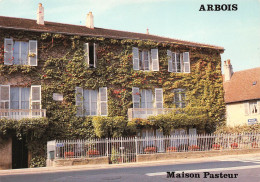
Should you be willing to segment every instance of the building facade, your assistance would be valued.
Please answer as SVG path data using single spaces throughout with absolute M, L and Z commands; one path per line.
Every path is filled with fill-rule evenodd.
M 6 17 L 0 16 L 0 105 L 0 114 L 1 120 L 18 120 L 34 122 L 34 119 L 44 118 L 48 120 L 44 137 L 63 137 L 68 136 L 83 137 L 96 135 L 102 137 L 119 136 L 112 133 L 127 134 L 129 124 L 141 130 L 135 132 L 143 136 L 169 134 L 169 130 L 173 134 L 196 133 L 196 128 L 201 132 L 212 132 L 216 126 L 224 121 L 225 108 L 224 104 L 220 54 L 224 52 L 224 48 L 216 46 L 145 34 L 105 29 L 94 27 L 92 13 L 88 13 L 86 26 L 73 25 L 50 22 L 44 20 L 44 9 L 40 3 L 36 20 Z M 170 117 L 167 122 L 159 122 L 158 118 L 150 121 L 148 117 L 166 115 L 180 109 L 186 109 L 185 114 L 177 119 Z M 107 124 L 108 118 L 112 119 L 112 124 Z M 183 113 L 181 110 L 176 113 Z
M 260 68 L 251 69 L 235 72 L 233 72 L 232 67 L 230 60 L 226 60 L 224 66 L 224 89 L 225 93 L 226 113 L 227 126 L 233 126 L 231 127 L 242 125 L 250 125 L 254 124 L 259 123 L 260 119 L 260 83 L 259 85 L 260 79 Z

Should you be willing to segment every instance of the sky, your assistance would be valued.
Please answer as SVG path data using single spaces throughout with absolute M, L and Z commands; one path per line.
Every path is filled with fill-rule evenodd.
M 73 0 L 41 0 L 37 1 L 33 0 L 0 0 L 0 16 L 4 16 L 33 19 L 36 19 L 38 3 L 42 3 L 44 8 L 45 16 L 45 20 L 55 22 L 80 25 L 85 25 L 86 15 L 91 10 L 94 16 L 94 27 L 142 33 L 146 33 L 147 27 L 150 34 L 190 41 L 209 44 L 224 47 L 225 51 L 221 56 L 222 61 L 230 59 L 233 66 L 233 70 L 236 71 L 260 67 L 260 0 Z M 237 11 L 199 11 L 202 4 L 207 8 L 207 4 L 237 4 Z

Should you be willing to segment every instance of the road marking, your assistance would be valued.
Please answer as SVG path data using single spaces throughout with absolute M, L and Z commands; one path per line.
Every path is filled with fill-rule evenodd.
M 242 166 L 236 167 L 224 168 L 220 168 L 204 169 L 189 170 L 175 171 L 173 172 L 177 173 L 183 173 L 181 172 L 190 173 L 206 172 L 221 171 L 236 170 L 247 169 L 260 168 L 260 165 L 252 165 L 250 166 Z M 164 172 L 158 172 L 154 173 L 147 173 L 144 175 L 151 176 L 158 176 L 165 175 L 168 173 Z
M 260 164 L 260 161 L 258 160 L 243 160 L 238 162 L 251 163 Z
M 238 162 L 251 163 L 260 164 L 260 160 L 258 158 L 257 160 L 251 159 L 247 160 L 233 159 L 226 159 L 228 160 L 223 159 L 218 161 L 229 162 Z

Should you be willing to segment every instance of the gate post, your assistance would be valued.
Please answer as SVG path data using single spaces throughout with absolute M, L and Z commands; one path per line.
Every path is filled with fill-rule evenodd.
M 109 156 L 108 151 L 109 151 L 108 148 L 108 138 L 106 138 L 106 148 L 107 158 Z
M 136 157 L 138 153 L 138 148 L 137 137 L 135 135 L 135 141 L 136 153 Z

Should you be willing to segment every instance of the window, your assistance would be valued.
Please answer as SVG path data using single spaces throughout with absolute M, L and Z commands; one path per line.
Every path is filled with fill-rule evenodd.
M 32 85 L 31 88 L 27 87 L 10 87 L 10 85 L 0 85 L 0 108 L 3 109 L 41 109 L 41 86 L 39 85 Z
M 107 88 L 105 87 L 99 88 L 99 92 L 98 90 L 82 89 L 81 87 L 76 87 L 76 100 L 77 112 L 77 116 L 93 116 L 97 115 L 106 116 L 107 114 Z
M 260 100 L 256 101 L 255 99 L 255 101 L 251 101 L 247 102 L 244 103 L 245 113 L 247 115 L 260 114 Z
M 145 50 L 141 50 L 135 47 L 133 47 L 133 69 L 135 70 L 139 70 L 150 71 L 148 70 L 155 71 L 159 71 L 159 62 L 158 53 L 158 49 Z
M 85 56 L 85 60 L 88 65 L 89 68 L 96 68 L 97 64 L 97 60 L 96 53 L 97 45 L 94 43 L 85 43 L 84 46 Z
M 13 109 L 29 109 L 30 97 L 30 88 L 13 87 L 11 87 L 10 92 L 10 99 L 11 103 L 10 108 Z
M 173 52 L 169 50 L 167 50 L 168 62 L 168 70 L 169 72 L 182 73 L 190 73 L 190 63 L 189 52 L 179 53 Z
M 251 114 L 257 114 L 259 112 L 257 108 L 257 102 L 255 101 L 251 101 L 253 102 L 249 102 L 250 115 Z
M 135 87 L 132 88 L 133 107 L 134 108 L 163 108 L 163 92 L 162 88 L 155 88 L 155 99 L 153 99 L 153 94 L 151 89 L 144 89 L 140 90 L 139 88 Z M 154 102 L 155 100 L 155 104 Z
M 184 89 L 175 89 L 173 90 L 174 94 L 174 103 L 176 108 L 184 108 L 186 106 L 185 101 L 186 98 L 185 91 Z
M 37 66 L 37 41 L 35 40 L 30 40 L 29 42 L 21 41 L 13 41 L 13 39 L 7 38 L 5 38 L 4 49 L 4 64 L 7 65 L 26 65 Z

